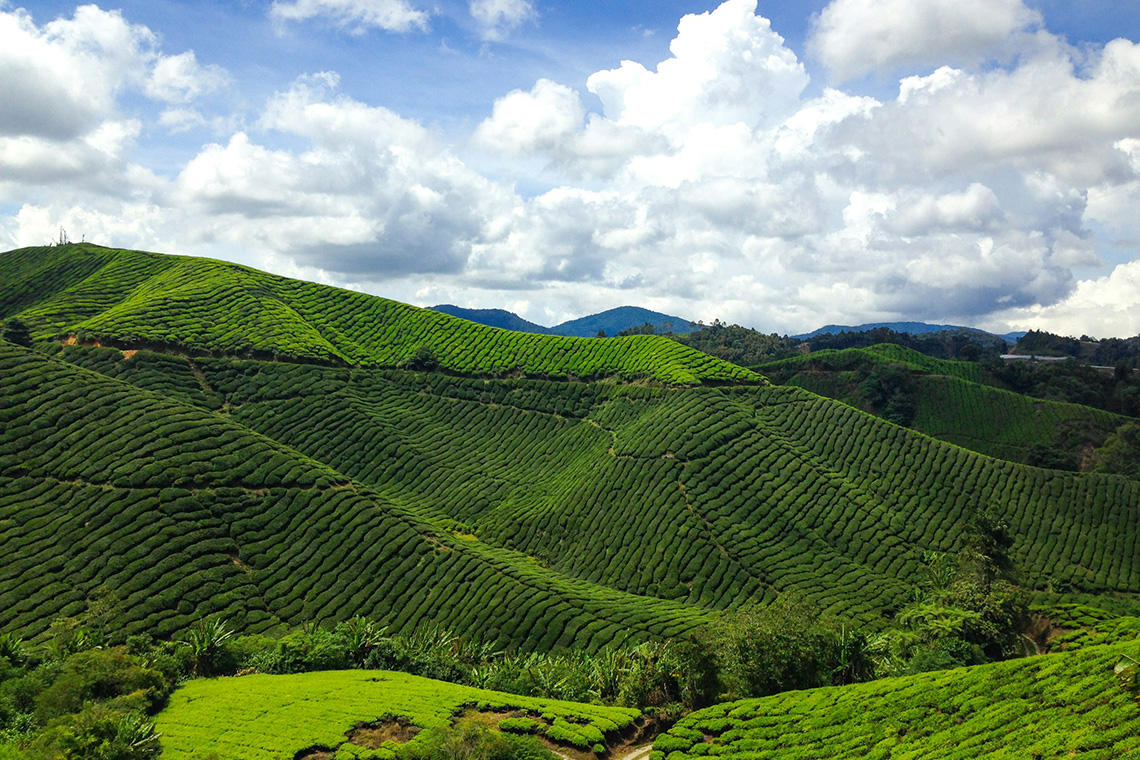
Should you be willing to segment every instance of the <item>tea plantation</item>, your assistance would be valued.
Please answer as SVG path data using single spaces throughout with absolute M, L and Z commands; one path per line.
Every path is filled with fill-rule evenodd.
M 1111 675 L 1116 656 L 1133 652 L 1140 587 L 1140 482 L 1121 475 L 1081 474 L 1018 464 L 1028 450 L 1071 429 L 1111 431 L 1121 419 L 1083 407 L 1039 402 L 982 385 L 977 364 L 936 361 L 896 347 L 816 354 L 765 368 L 787 386 L 657 336 L 581 339 L 508 332 L 368 295 L 282 278 L 224 262 L 109 249 L 83 244 L 0 253 L 0 319 L 24 323 L 0 351 L 0 671 L 48 673 L 78 653 L 58 648 L 61 618 L 93 620 L 113 602 L 110 643 L 187 652 L 197 630 L 273 635 L 360 617 L 396 636 L 437 625 L 499 657 L 503 650 L 591 653 L 613 659 L 616 646 L 687 637 L 743 608 L 789 598 L 856 629 L 869 658 L 875 636 L 914 600 L 934 557 L 968 556 L 997 524 L 1010 541 L 999 553 L 1026 592 L 1073 621 L 1055 639 L 1062 654 L 719 705 L 687 717 L 657 743 L 658 760 L 718 755 L 758 758 L 1140 757 L 1140 711 Z M 513 725 L 589 751 L 636 712 L 531 700 L 390 673 L 362 671 L 196 681 L 176 692 L 158 721 L 168 757 L 281 758 L 320 746 L 344 760 L 373 752 L 344 744 L 355 725 L 397 715 L 422 727 L 442 725 L 464 704 L 522 712 Z M 902 372 L 916 432 L 814 392 L 843 397 L 870 368 L 888 402 Z M 177 673 L 203 675 L 188 659 Z M 3 734 L 0 750 L 24 739 Z M 8 712 L 35 715 L 32 702 Z M 0 710 L 17 703 L 4 690 Z
M 490 376 L 516 374 L 562 378 L 648 379 L 673 384 L 764 381 L 754 373 L 656 335 L 606 340 L 546 336 L 502 330 L 369 295 L 276 276 L 222 261 L 102 248 L 88 243 L 53 247 L 20 249 L 0 255 L 0 318 L 19 317 L 36 339 L 56 341 L 72 337 L 80 343 L 99 342 L 121 346 L 171 348 L 195 355 L 235 355 L 308 362 L 394 367 L 398 365 Z
M 777 382 L 804 389 L 878 413 L 865 381 L 879 368 L 896 369 L 906 373 L 893 379 L 903 387 L 894 389 L 908 398 L 909 414 L 900 422 L 927 435 L 991 456 L 1022 463 L 1032 459 L 1033 448 L 1054 446 L 1079 457 L 1079 450 L 1098 445 L 1129 418 L 1077 404 L 1031 398 L 984 383 L 983 371 L 977 363 L 934 359 L 900 346 L 886 344 L 863 349 L 824 350 L 757 367 Z M 1081 464 L 1077 458 L 1069 464 L 1074 470 Z
M 493 725 L 512 716 L 530 717 L 529 729 L 562 745 L 586 749 L 605 744 L 640 716 L 639 710 L 538 699 L 487 691 L 395 672 L 373 671 L 335 671 L 277 676 L 262 675 L 194 681 L 173 693 L 169 706 L 159 715 L 155 726 L 163 734 L 164 759 L 189 760 L 214 753 L 229 760 L 273 760 L 296 756 L 306 749 L 338 750 L 336 759 L 393 758 L 392 752 L 381 746 L 369 748 L 353 742 L 346 736 L 357 725 L 398 720 L 405 725 L 423 729 L 449 725 L 454 715 L 468 709 L 489 713 Z
M 974 760 L 978 758 L 1080 758 L 1108 760 L 1140 756 L 1140 703 L 1116 681 L 1114 666 L 1123 654 L 1140 655 L 1136 642 L 1121 646 L 1099 646 L 1050 655 L 847 686 L 785 693 L 760 699 L 726 703 L 693 713 L 656 740 L 651 760 L 685 760 L 701 757 L 832 760 L 906 758 L 916 760 Z
M 214 413 L 0 342 L 3 397 L 0 410 L 0 546 L 7 560 L 0 569 L 0 629 L 31 635 L 42 633 L 54 617 L 79 615 L 96 588 L 112 589 L 122 604 L 121 630 L 168 635 L 207 615 L 219 615 L 248 631 L 268 630 L 280 623 L 366 614 L 401 631 L 426 620 L 442 620 L 499 643 L 530 648 L 576 645 L 591 648 L 619 639 L 671 635 L 693 627 L 705 614 L 699 609 L 628 595 L 557 575 L 516 554 L 456 538 L 324 465 Z

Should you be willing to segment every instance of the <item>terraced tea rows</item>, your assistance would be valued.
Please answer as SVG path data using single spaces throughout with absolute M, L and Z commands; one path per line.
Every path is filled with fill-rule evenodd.
M 1140 652 L 1134 642 L 1125 646 L 1101 647 L 855 685 L 784 693 L 760 699 L 722 704 L 691 714 L 656 740 L 651 760 L 687 760 L 700 757 L 838 760 L 853 758 L 911 758 L 915 760 L 973 760 L 977 758 L 1076 758 L 1110 760 L 1140 756 L 1140 703 L 1117 683 L 1112 670 L 1123 652 L 1136 657 Z
M 703 611 L 635 597 L 561 577 L 519 556 L 440 533 L 379 495 L 357 488 L 342 474 L 215 415 L 0 342 L 0 549 L 7 558 L 0 572 L 0 629 L 40 634 L 55 616 L 80 614 L 98 588 L 110 589 L 120 600 L 122 630 L 170 634 L 203 617 L 218 613 L 246 631 L 266 630 L 280 624 L 365 614 L 396 630 L 408 630 L 425 621 L 441 622 L 505 646 L 554 648 L 572 645 L 594 648 L 616 641 L 682 633 L 702 621 Z
M 0 295 L 36 327 L 44 357 L 6 344 L 0 350 L 0 548 L 11 561 L 0 573 L 0 629 L 41 633 L 54 615 L 82 612 L 87 596 L 103 585 L 124 599 L 124 630 L 170 633 L 207 614 L 222 613 L 246 630 L 363 614 L 403 631 L 429 620 L 497 643 L 528 648 L 586 647 L 692 630 L 716 610 L 795 592 L 837 614 L 879 626 L 909 599 L 925 550 L 954 551 L 966 543 L 977 513 L 991 510 L 1013 526 L 1013 554 L 1028 585 L 1067 594 L 1140 594 L 1140 485 L 1120 477 L 1060 474 L 987 459 L 798 389 L 749 382 L 701 387 L 461 377 L 452 372 L 502 368 L 495 356 L 532 356 L 531 369 L 587 360 L 623 376 L 667 377 L 675 355 L 646 343 L 591 341 L 563 345 L 454 322 L 423 322 L 411 306 L 272 277 L 218 262 L 69 247 L 4 254 L 0 266 L 41 286 L 42 299 L 5 279 Z M 176 355 L 53 344 L 69 310 L 94 323 L 155 330 L 146 341 L 205 341 L 204 348 L 305 359 L 295 362 Z M 385 364 L 430 328 L 451 373 L 343 366 L 344 361 Z M 684 366 L 709 382 L 737 376 L 686 358 Z M 241 320 L 210 319 L 213 299 L 243 313 Z M 639 346 L 654 356 L 641 366 L 638 352 L 592 346 Z M 99 282 L 118 277 L 106 297 Z
M 173 760 L 190 760 L 216 753 L 227 760 L 272 760 L 298 756 L 310 749 L 340 750 L 337 756 L 393 757 L 383 746 L 377 755 L 347 738 L 358 725 L 400 719 L 406 726 L 426 729 L 448 725 L 455 714 L 468 707 L 501 714 L 500 721 L 511 715 L 529 715 L 541 731 L 565 744 L 587 750 L 596 745 L 606 746 L 606 735 L 614 737 L 641 715 L 638 710 L 540 699 L 498 693 L 394 672 L 372 671 L 337 671 L 280 676 L 257 675 L 189 682 L 172 695 L 169 706 L 158 716 L 157 727 L 162 734 L 163 757 Z
M 945 377 L 927 377 L 920 380 L 915 428 L 932 436 L 984 454 L 1014 461 L 1025 461 L 1033 447 L 1055 443 L 1068 429 L 1101 441 L 1129 419 L 1081 405 L 1039 400 L 1015 393 Z
M 1077 476 L 1000 463 L 908 432 L 845 406 L 790 388 L 663 389 L 518 380 L 489 381 L 410 373 L 211 360 L 201 364 L 207 384 L 230 404 L 232 419 L 378 489 L 386 498 L 460 531 L 537 557 L 557 570 L 616 589 L 715 608 L 771 597 L 778 590 L 793 589 L 836 612 L 873 621 L 905 602 L 925 549 L 953 551 L 961 545 L 973 515 L 987 507 L 1019 527 L 1014 552 L 1030 585 L 1096 592 L 1134 590 L 1140 579 L 1133 567 L 1140 489 L 1122 478 Z
M 915 412 L 909 427 L 931 436 L 986 455 L 1023 463 L 1028 462 L 1035 447 L 1054 447 L 1070 453 L 1097 445 L 1129 419 L 1082 405 L 1036 399 L 983 384 L 981 367 L 977 363 L 937 360 L 897 345 L 880 345 L 865 349 L 825 350 L 757 368 L 771 374 L 773 380 L 868 409 L 868 401 L 861 387 L 869 368 L 895 366 L 914 374 L 907 380 Z
M 62 340 L 73 334 L 81 342 L 102 342 L 128 348 L 167 347 L 199 355 L 234 355 L 324 363 L 437 368 L 465 374 L 500 376 L 515 374 L 561 378 L 649 379 L 672 384 L 698 384 L 704 382 L 763 382 L 756 374 L 656 335 L 602 340 L 517 333 L 479 325 L 444 314 L 360 293 L 279 277 L 222 261 L 107 249 L 86 244 L 16 250 L 0 255 L 0 280 L 10 284 L 0 290 L 0 318 L 19 317 L 39 340 Z
M 845 372 L 872 365 L 897 365 L 914 372 L 955 377 L 967 382 L 980 383 L 983 379 L 982 367 L 975 362 L 944 360 L 930 357 L 912 349 L 893 344 L 880 344 L 866 348 L 840 349 L 825 349 L 758 366 L 756 370 L 762 372 L 770 372 L 780 377 L 782 383 L 789 376 L 802 372 Z

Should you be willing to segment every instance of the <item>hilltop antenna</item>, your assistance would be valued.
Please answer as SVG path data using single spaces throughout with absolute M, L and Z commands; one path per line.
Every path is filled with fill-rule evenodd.
M 61 225 L 59 228 L 59 236 L 58 240 L 56 244 L 62 246 L 70 243 L 70 239 L 69 241 L 66 230 Z

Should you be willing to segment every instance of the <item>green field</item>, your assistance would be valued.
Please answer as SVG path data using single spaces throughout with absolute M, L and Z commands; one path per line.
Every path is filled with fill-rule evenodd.
M 753 760 L 848 760 L 861 757 L 870 760 L 940 760 L 1080 758 L 1110 760 L 1140 756 L 1140 703 L 1119 684 L 1112 671 L 1121 654 L 1139 655 L 1140 649 L 1134 641 L 1125 645 L 1090 647 L 1075 651 L 847 686 L 785 693 L 765 698 L 720 704 L 691 714 L 656 740 L 652 760 L 686 760 L 699 757 L 747 758 Z
M 37 340 L 59 341 L 73 336 L 79 343 L 100 342 L 110 345 L 172 349 L 194 355 L 224 355 L 308 362 L 373 366 L 419 366 L 466 374 L 500 376 L 517 374 L 565 379 L 646 379 L 673 384 L 764 381 L 759 375 L 659 336 L 638 336 L 609 340 L 538 335 L 501 330 L 374 296 L 271 275 L 234 264 L 214 260 L 110 249 L 88 244 L 14 250 L 0 255 L 0 319 L 19 317 Z
M 489 720 L 493 724 L 511 715 L 528 716 L 539 723 L 538 732 L 559 744 L 588 750 L 596 744 L 606 745 L 640 716 L 639 710 L 538 699 L 498 693 L 394 672 L 376 671 L 335 671 L 278 676 L 259 675 L 192 681 L 173 693 L 168 707 L 157 717 L 156 728 L 162 733 L 163 757 L 169 760 L 193 760 L 215 753 L 226 760 L 282 760 L 309 748 L 338 749 L 337 760 L 393 756 L 387 752 L 375 753 L 349 741 L 345 735 L 358 725 L 396 718 L 423 729 L 449 725 L 453 716 L 467 709 L 499 714 Z

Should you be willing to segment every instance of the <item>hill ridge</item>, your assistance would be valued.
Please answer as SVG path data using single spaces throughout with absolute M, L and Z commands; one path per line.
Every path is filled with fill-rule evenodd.
M 272 275 L 227 261 L 74 245 L 20 249 L 0 255 L 0 299 L 0 318 L 16 317 L 27 323 L 36 339 L 57 341 L 73 334 L 78 342 L 182 350 L 195 355 L 227 355 L 279 360 L 450 371 L 466 375 L 505 376 L 513 374 L 587 380 L 652 381 L 678 385 L 709 383 L 763 383 L 761 376 L 658 336 L 634 336 L 613 340 L 527 335 L 485 326 L 383 298 Z

